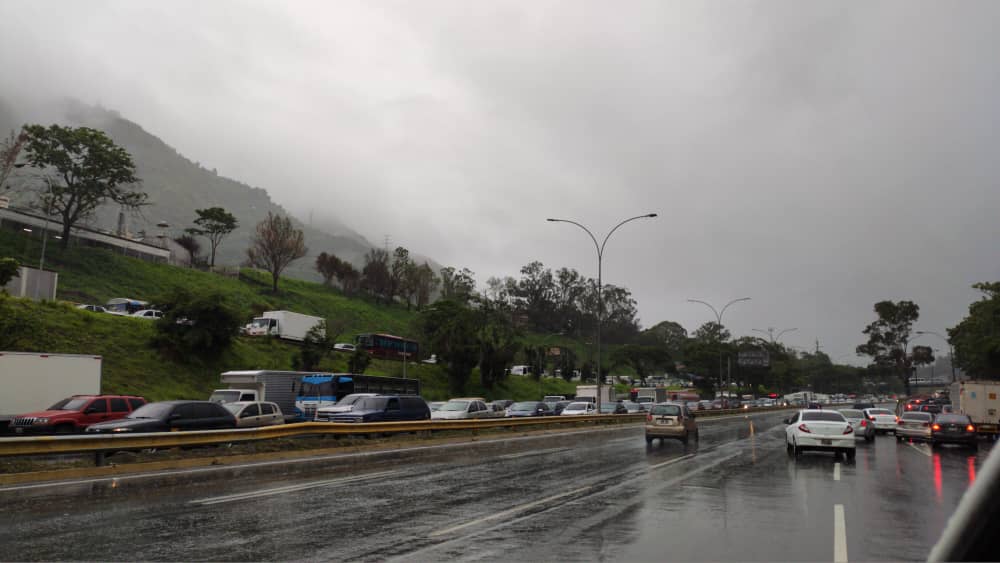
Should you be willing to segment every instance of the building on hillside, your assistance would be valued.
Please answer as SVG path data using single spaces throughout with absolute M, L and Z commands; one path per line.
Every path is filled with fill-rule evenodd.
M 90 228 L 85 226 L 78 226 L 71 230 L 71 242 L 76 245 L 106 248 L 127 256 L 160 263 L 186 263 L 188 253 L 164 236 L 157 237 L 151 242 L 144 237 L 134 238 L 125 233 L 121 235 L 110 231 Z M 48 244 L 58 244 L 61 238 L 62 226 L 61 222 L 47 218 L 24 209 L 0 207 L 0 229 L 17 232 L 24 236 L 41 239 L 44 233 L 48 232 Z M 178 247 L 172 253 L 171 245 Z

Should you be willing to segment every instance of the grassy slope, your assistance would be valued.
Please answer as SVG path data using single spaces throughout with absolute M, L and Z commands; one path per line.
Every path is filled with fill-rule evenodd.
M 359 299 L 351 299 L 319 284 L 284 278 L 279 295 L 270 294 L 269 278 L 252 271 L 238 280 L 202 272 L 136 260 L 99 249 L 73 248 L 66 252 L 50 245 L 46 253 L 46 268 L 59 271 L 59 299 L 102 304 L 112 297 L 152 298 L 176 285 L 222 291 L 249 314 L 254 309 L 285 309 L 323 316 L 342 327 L 342 339 L 349 340 L 356 332 L 381 331 L 411 335 L 415 314 L 401 307 L 376 305 Z M 18 350 L 94 354 L 104 356 L 104 392 L 140 394 L 154 401 L 175 398 L 205 398 L 218 384 L 220 372 L 233 369 L 289 369 L 297 346 L 269 338 L 239 337 L 230 351 L 214 362 L 178 362 L 163 358 L 147 344 L 154 326 L 146 320 L 88 313 L 61 303 L 35 303 L 25 300 L 13 300 L 16 306 L 30 309 L 40 328 Z M 482 389 L 474 372 L 466 393 L 494 398 L 528 399 L 539 396 L 539 382 L 514 376 L 490 394 Z M 425 397 L 432 401 L 447 398 L 447 378 L 439 366 L 408 364 L 407 376 L 421 379 Z M 0 256 L 12 256 L 36 266 L 40 248 L 37 240 L 29 241 L 16 234 L 0 230 Z M 400 362 L 374 361 L 366 374 L 401 376 L 403 367 Z M 541 394 L 573 393 L 574 384 L 546 379 L 541 382 Z M 346 357 L 337 353 L 320 364 L 323 370 L 346 371 Z

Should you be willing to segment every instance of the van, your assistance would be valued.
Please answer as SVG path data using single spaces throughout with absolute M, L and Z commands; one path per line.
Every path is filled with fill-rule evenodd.
M 531 366 L 523 365 L 515 365 L 510 368 L 510 375 L 515 375 L 524 376 L 531 375 L 532 371 Z

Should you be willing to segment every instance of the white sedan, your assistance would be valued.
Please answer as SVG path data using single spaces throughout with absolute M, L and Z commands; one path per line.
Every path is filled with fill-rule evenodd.
M 898 424 L 898 418 L 893 411 L 883 408 L 869 408 L 863 410 L 866 420 L 873 425 L 876 433 L 882 433 L 895 432 Z
M 597 414 L 594 404 L 590 402 L 573 402 L 566 406 L 561 412 L 561 416 L 586 415 Z
M 848 460 L 854 460 L 856 452 L 855 435 L 853 427 L 842 414 L 836 411 L 822 410 L 800 410 L 785 420 L 786 426 L 786 445 L 789 455 L 796 457 L 802 452 L 807 450 L 830 451 L 844 454 Z

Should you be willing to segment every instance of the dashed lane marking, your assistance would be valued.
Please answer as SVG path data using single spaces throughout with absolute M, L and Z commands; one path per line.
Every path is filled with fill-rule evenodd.
M 834 505 L 834 552 L 833 561 L 836 563 L 845 563 L 848 561 L 847 554 L 846 526 L 845 522 L 844 507 L 841 503 Z
M 840 481 L 841 477 L 841 463 L 838 462 L 834 464 L 833 477 L 834 481 Z
M 503 511 L 476 519 L 457 525 L 435 531 L 429 534 L 430 537 L 437 537 L 443 535 L 486 522 L 504 518 L 522 512 L 529 510 L 534 507 L 548 504 L 563 498 L 583 493 L 592 489 L 592 486 L 586 486 L 525 504 Z
M 229 495 L 208 498 L 191 501 L 188 503 L 204 506 L 226 503 L 300 491 L 314 488 L 346 484 L 386 477 L 402 471 L 386 471 L 318 481 L 314 481 L 300 484 L 253 491 Z
M 931 450 L 925 445 L 921 444 L 919 445 L 909 441 L 908 445 L 917 451 L 929 457 L 933 455 Z

